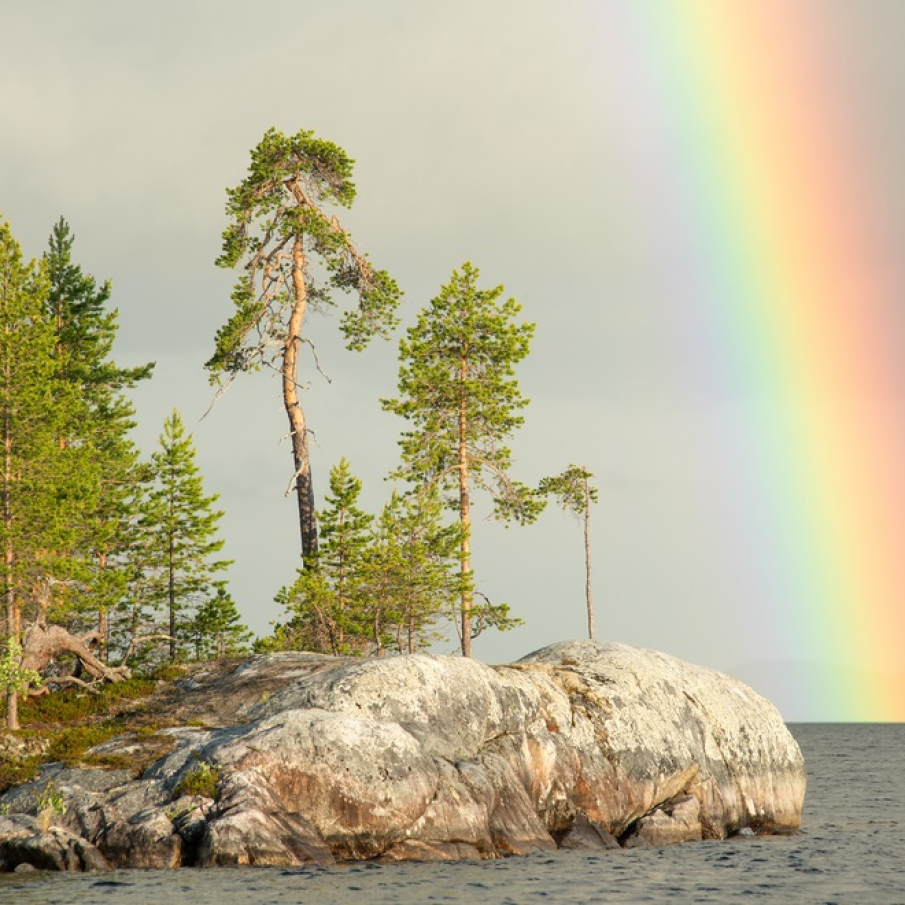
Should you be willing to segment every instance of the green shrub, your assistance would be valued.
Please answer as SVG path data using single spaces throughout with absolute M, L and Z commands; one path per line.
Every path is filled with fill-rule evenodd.
M 112 704 L 121 700 L 132 700 L 149 696 L 156 688 L 156 682 L 147 678 L 134 678 L 118 683 L 107 683 L 97 686 L 94 693 L 81 689 L 70 688 L 58 690 L 48 694 L 23 700 L 20 705 L 20 720 L 23 724 L 42 723 L 70 723 L 108 712 Z
M 56 814 L 60 815 L 64 814 L 66 809 L 64 796 L 58 784 L 53 781 L 49 781 L 37 796 L 37 807 L 39 812 L 46 811 L 50 811 Z
M 6 760 L 0 760 L 0 793 L 8 788 L 26 783 L 36 778 L 38 774 L 38 768 L 44 761 L 43 757 L 36 755 L 20 761 Z
M 46 762 L 60 761 L 68 765 L 78 763 L 86 750 L 109 739 L 123 731 L 120 726 L 110 723 L 71 727 L 58 733 L 53 736 L 45 758 Z
M 198 796 L 217 799 L 217 786 L 220 778 L 221 768 L 217 766 L 201 761 L 186 774 L 174 789 L 174 797 L 179 797 L 183 795 Z

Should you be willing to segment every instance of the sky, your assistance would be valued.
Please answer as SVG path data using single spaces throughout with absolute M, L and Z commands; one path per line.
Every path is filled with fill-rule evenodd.
M 899 449 L 904 391 L 900 247 L 905 230 L 905 62 L 898 47 L 905 11 L 899 0 L 655 0 L 259 1 L 160 0 L 150 3 L 0 0 L 0 209 L 29 258 L 43 253 L 53 224 L 64 215 L 75 235 L 74 259 L 100 280 L 110 279 L 121 325 L 115 355 L 121 366 L 156 361 L 155 377 L 134 392 L 140 447 L 150 454 L 167 415 L 177 407 L 192 432 L 207 492 L 219 494 L 231 591 L 248 625 L 262 635 L 281 614 L 273 595 L 293 580 L 299 557 L 295 502 L 285 495 L 292 463 L 277 382 L 265 375 L 241 377 L 205 417 L 214 395 L 204 370 L 217 328 L 230 317 L 233 274 L 216 268 L 227 188 L 243 179 L 251 150 L 270 126 L 289 134 L 305 128 L 342 146 L 356 161 L 357 200 L 342 222 L 376 265 L 390 271 L 405 292 L 401 317 L 406 326 L 466 259 L 479 266 L 486 286 L 502 284 L 538 329 L 518 376 L 529 404 L 524 426 L 512 439 L 514 477 L 531 484 L 576 462 L 592 470 L 601 495 L 591 521 L 597 636 L 658 650 L 738 676 L 771 698 L 788 720 L 905 719 L 905 680 L 900 663 L 905 575 L 869 552 L 896 546 L 898 485 L 884 497 L 871 451 Z M 507 529 L 486 520 L 491 503 L 477 499 L 473 549 L 478 586 L 495 602 L 508 602 L 524 626 L 476 639 L 476 657 L 506 663 L 548 643 L 585 635 L 583 537 L 578 522 L 552 508 L 532 527 Z M 322 495 L 330 467 L 345 456 L 364 483 L 363 504 L 375 512 L 388 496 L 402 422 L 378 404 L 397 390 L 396 339 L 351 354 L 340 343 L 337 318 L 317 317 L 306 326 L 329 382 L 305 361 L 303 406 L 314 430 L 314 487 Z M 852 281 L 853 321 L 867 330 L 854 367 L 853 325 L 823 343 L 819 326 L 844 322 L 844 300 L 805 310 L 805 288 L 837 285 L 842 260 Z M 797 429 L 824 410 L 802 375 L 843 401 L 830 428 Z M 852 436 L 864 438 L 835 473 L 818 482 L 826 461 Z M 863 547 L 838 587 L 835 554 Z M 857 536 L 848 505 L 864 499 Z M 792 273 L 812 277 L 799 296 Z M 839 530 L 820 547 L 824 523 Z

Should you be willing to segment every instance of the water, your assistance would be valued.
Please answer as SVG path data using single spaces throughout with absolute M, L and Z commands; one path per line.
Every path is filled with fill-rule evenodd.
M 592 855 L 568 852 L 490 862 L 386 865 L 362 863 L 327 869 L 238 869 L 162 871 L 119 871 L 104 875 L 0 875 L 0 901 L 26 905 L 183 902 L 203 903 L 317 903 L 460 903 L 478 901 L 482 905 L 498 903 L 683 902 L 719 903 L 738 897 L 750 901 L 812 903 L 905 904 L 905 724 L 800 724 L 790 726 L 803 751 L 808 769 L 808 787 L 802 831 L 795 837 L 738 838 L 721 842 L 692 843 L 661 849 L 606 852 Z

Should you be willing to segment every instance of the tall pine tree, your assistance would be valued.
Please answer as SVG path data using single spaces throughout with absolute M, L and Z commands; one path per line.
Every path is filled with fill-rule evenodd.
M 71 417 L 84 411 L 82 401 L 61 376 L 54 329 L 43 316 L 42 303 L 49 289 L 44 268 L 36 263 L 25 264 L 8 224 L 0 221 L 0 443 L 2 447 L 0 538 L 3 554 L 4 634 L 11 649 L 20 645 L 26 624 L 45 617 L 51 583 L 70 581 L 78 574 L 77 553 L 81 514 L 91 503 L 93 484 L 83 449 L 61 449 L 58 440 L 64 433 Z M 6 689 L 8 727 L 17 728 L 17 689 L 11 684 Z
M 318 537 L 306 419 L 299 398 L 299 358 L 302 344 L 312 345 L 308 332 L 308 312 L 332 308 L 336 292 L 352 292 L 357 302 L 341 319 L 341 329 L 349 349 L 361 350 L 373 336 L 385 336 L 394 325 L 400 291 L 388 274 L 373 267 L 366 256 L 358 250 L 333 211 L 351 206 L 357 193 L 352 178 L 354 161 L 338 146 L 304 130 L 288 137 L 271 128 L 252 152 L 248 176 L 236 188 L 228 190 L 227 212 L 230 222 L 223 234 L 222 253 L 216 264 L 226 268 L 242 268 L 232 296 L 236 311 L 216 335 L 216 350 L 206 365 L 214 380 L 230 380 L 238 373 L 268 367 L 280 373 L 282 401 L 288 417 L 303 557 L 307 559 L 317 553 Z
M 173 662 L 190 642 L 190 628 L 196 609 L 216 594 L 218 585 L 216 574 L 227 568 L 231 561 L 215 558 L 225 542 L 217 537 L 218 525 L 223 513 L 212 508 L 219 495 L 205 495 L 202 478 L 195 460 L 196 452 L 191 435 L 186 434 L 180 414 L 175 409 L 165 422 L 159 440 L 159 448 L 151 457 L 152 485 L 144 501 L 139 525 L 142 537 L 143 570 L 147 581 L 145 603 L 153 611 L 165 613 L 169 642 L 168 657 Z
M 514 376 L 514 366 L 528 355 L 534 324 L 515 322 L 521 307 L 512 299 L 501 301 L 502 285 L 485 291 L 478 288 L 479 269 L 466 262 L 421 314 L 400 344 L 399 399 L 383 401 L 384 408 L 404 417 L 413 425 L 400 439 L 403 464 L 396 474 L 419 485 L 444 490 L 459 516 L 462 532 L 460 551 L 462 586 L 460 605 L 462 656 L 471 656 L 474 628 L 486 624 L 508 627 L 505 611 L 484 606 L 477 610 L 470 581 L 471 565 L 470 531 L 472 488 L 490 491 L 498 518 L 532 522 L 544 506 L 536 494 L 510 477 L 511 452 L 504 443 L 524 419 L 516 413 L 526 405 Z

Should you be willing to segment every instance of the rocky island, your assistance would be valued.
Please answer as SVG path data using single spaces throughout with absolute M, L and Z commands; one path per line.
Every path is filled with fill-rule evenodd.
M 358 859 L 405 860 L 491 858 L 564 848 L 596 849 L 656 845 L 743 834 L 796 833 L 801 821 L 806 773 L 800 751 L 775 707 L 743 684 L 716 671 L 691 665 L 659 652 L 619 644 L 582 641 L 553 644 L 512 664 L 492 667 L 468 658 L 422 655 L 363 660 L 298 653 L 265 654 L 241 661 L 200 664 L 159 690 L 143 707 L 170 718 L 168 727 L 114 737 L 89 750 L 82 765 L 46 764 L 35 779 L 0 794 L 0 871 L 22 868 L 85 870 L 115 867 L 173 868 L 182 866 L 327 864 Z M 144 755 L 142 770 L 115 768 L 137 752 Z

